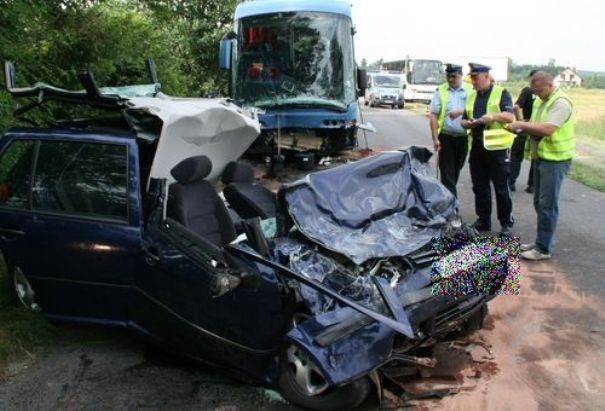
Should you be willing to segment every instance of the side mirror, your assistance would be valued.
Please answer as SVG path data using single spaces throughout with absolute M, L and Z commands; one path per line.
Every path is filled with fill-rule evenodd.
M 368 81 L 367 70 L 363 69 L 357 68 L 357 83 L 359 92 L 358 96 L 363 96 L 365 95 L 365 91 L 368 87 Z
M 231 61 L 233 44 L 234 40 L 229 38 L 225 39 L 225 38 L 220 41 L 219 58 L 219 69 L 227 71 L 231 69 Z

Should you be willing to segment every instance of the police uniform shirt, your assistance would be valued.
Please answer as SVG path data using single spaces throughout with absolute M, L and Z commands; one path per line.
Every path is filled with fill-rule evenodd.
M 448 86 L 449 97 L 445 111 L 445 116 L 443 126 L 442 133 L 453 136 L 466 136 L 466 130 L 461 125 L 462 115 L 452 119 L 446 114 L 452 111 L 461 109 L 464 110 L 467 96 L 466 91 L 462 85 L 457 89 Z M 428 109 L 430 113 L 431 113 L 438 117 L 441 110 L 441 97 L 438 89 L 434 94 Z
M 522 109 L 523 119 L 528 121 L 531 117 L 532 111 L 535 97 L 530 87 L 524 87 L 521 92 L 516 102 L 517 105 Z
M 478 119 L 486 114 L 489 97 L 493 88 L 492 84 L 488 89 L 483 92 L 478 91 L 473 110 L 473 118 Z M 499 106 L 501 112 L 508 112 L 513 113 L 513 105 L 512 98 L 509 92 L 505 89 L 503 90 Z M 480 125 L 472 129 L 472 135 L 474 139 L 478 139 L 482 141 L 483 137 L 484 125 Z

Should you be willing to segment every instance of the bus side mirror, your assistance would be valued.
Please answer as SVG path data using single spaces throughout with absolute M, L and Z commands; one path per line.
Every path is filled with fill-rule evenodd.
M 359 91 L 358 96 L 363 96 L 365 95 L 365 91 L 368 87 L 368 80 L 367 71 L 364 69 L 357 68 L 357 82 Z
M 226 71 L 231 69 L 231 62 L 232 50 L 234 39 L 223 39 L 220 41 L 219 58 L 219 68 Z

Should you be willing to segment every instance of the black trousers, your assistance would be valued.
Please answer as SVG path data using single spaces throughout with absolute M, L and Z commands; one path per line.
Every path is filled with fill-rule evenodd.
M 515 139 L 511 149 L 510 160 L 511 166 L 510 180 L 511 186 L 514 185 L 520 173 L 521 164 L 524 158 L 525 144 L 527 139 L 527 135 L 518 135 Z
M 492 208 L 491 185 L 493 185 L 496 194 L 497 212 L 498 220 L 502 226 L 512 226 L 514 222 L 512 215 L 512 198 L 509 186 L 510 170 L 510 163 L 509 150 L 504 150 L 488 151 L 483 147 L 483 143 L 479 140 L 474 139 L 473 142 L 469 160 L 473 190 L 475 197 L 475 210 L 482 225 L 491 226 L 491 214 Z
M 468 150 L 468 140 L 467 136 L 452 136 L 441 132 L 438 137 L 441 147 L 439 153 L 439 166 L 441 182 L 450 191 L 457 197 L 456 185 L 459 179 L 460 171 L 463 167 L 465 162 Z
M 528 136 L 526 135 L 518 135 L 515 139 L 513 145 L 511 149 L 511 168 L 510 183 L 512 187 L 515 183 L 520 173 L 521 165 L 524 158 L 525 146 Z M 527 186 L 533 186 L 533 161 L 532 161 L 527 181 Z

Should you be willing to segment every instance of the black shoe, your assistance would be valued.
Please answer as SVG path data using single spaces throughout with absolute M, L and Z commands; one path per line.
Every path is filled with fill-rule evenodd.
M 528 193 L 533 194 L 534 192 L 534 187 L 532 186 L 527 186 L 525 190 Z
M 478 231 L 491 231 L 491 227 L 490 225 L 485 223 L 481 220 L 476 220 L 470 227 Z
M 508 225 L 506 226 L 502 226 L 500 233 L 502 235 L 508 235 L 512 234 L 513 230 L 513 226 L 512 225 Z

